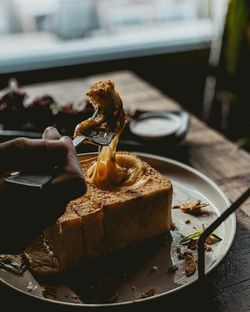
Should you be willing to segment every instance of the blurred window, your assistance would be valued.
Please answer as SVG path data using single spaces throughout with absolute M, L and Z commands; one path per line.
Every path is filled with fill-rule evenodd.
M 0 73 L 38 68 L 95 61 L 129 56 L 137 56 L 155 53 L 160 53 L 157 49 L 166 50 L 175 42 L 175 46 L 184 48 L 191 44 L 211 40 L 211 7 L 214 0 L 89 0 L 0 0 Z

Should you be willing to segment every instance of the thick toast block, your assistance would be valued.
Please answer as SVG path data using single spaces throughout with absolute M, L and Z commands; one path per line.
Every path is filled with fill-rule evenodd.
M 81 162 L 82 169 L 87 182 L 88 189 L 85 195 L 69 203 L 65 213 L 56 223 L 46 230 L 26 249 L 25 254 L 30 264 L 31 268 L 38 273 L 45 274 L 59 272 L 67 268 L 72 267 L 82 261 L 87 261 L 101 257 L 111 252 L 130 245 L 169 231 L 172 226 L 171 209 L 172 195 L 173 191 L 171 182 L 150 166 L 131 153 L 125 152 L 117 152 L 116 161 L 123 163 L 127 156 L 133 157 L 135 161 L 143 165 L 144 172 L 139 181 L 134 184 L 127 186 L 120 185 L 113 188 L 100 188 L 93 184 L 88 176 L 88 172 L 90 168 L 96 161 L 96 157 L 82 161 Z M 40 246 L 48 246 L 39 249 L 39 239 L 40 241 Z M 47 257 L 49 252 L 52 257 Z

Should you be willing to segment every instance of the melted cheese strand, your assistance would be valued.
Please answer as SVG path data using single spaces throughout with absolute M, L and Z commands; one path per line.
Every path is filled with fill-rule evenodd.
M 99 154 L 96 162 L 89 170 L 89 177 L 91 177 L 91 182 L 95 184 L 100 186 L 103 185 L 111 186 L 112 185 L 117 185 L 122 179 L 123 178 L 119 169 L 116 164 L 116 159 L 115 161 L 116 153 L 116 148 L 118 143 L 119 137 L 119 135 L 116 135 L 111 142 L 109 146 L 104 146 Z

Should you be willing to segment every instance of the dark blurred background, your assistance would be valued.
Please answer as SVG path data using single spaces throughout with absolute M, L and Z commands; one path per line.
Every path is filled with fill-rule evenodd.
M 242 147 L 249 149 L 250 145 L 250 99 L 248 91 L 250 30 L 249 23 L 249 1 L 245 0 L 97 0 L 0 0 L 0 89 L 6 88 L 11 77 L 15 77 L 20 85 L 68 78 L 83 77 L 93 74 L 124 69 L 131 70 L 160 89 L 169 96 L 175 99 L 186 109 L 199 117 Z

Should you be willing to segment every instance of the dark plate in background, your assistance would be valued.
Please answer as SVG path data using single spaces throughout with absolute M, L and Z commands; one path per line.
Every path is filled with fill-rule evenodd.
M 146 139 L 146 140 L 135 135 L 130 131 L 129 123 L 126 125 L 124 130 L 120 137 L 118 145 L 118 150 L 133 150 L 141 152 L 146 152 L 171 157 L 176 154 L 179 150 L 183 150 L 184 146 L 185 138 L 189 128 L 190 122 L 189 114 L 184 111 L 172 111 L 170 112 L 166 111 L 148 112 L 146 113 L 157 113 L 157 115 L 162 115 L 163 117 L 167 114 L 173 114 L 180 119 L 180 127 L 172 134 L 163 138 L 159 139 Z M 29 131 L 13 130 L 0 130 L 0 142 L 4 142 L 18 137 L 37 138 L 42 138 L 42 132 Z M 98 149 L 94 146 L 88 145 L 83 145 L 78 148 L 78 153 L 90 152 L 94 152 Z M 132 116 L 130 120 L 135 120 L 147 111 L 137 111 L 133 118 Z M 72 137 L 72 133 L 62 133 L 63 135 L 67 135 Z M 62 129 L 58 128 L 59 132 Z

